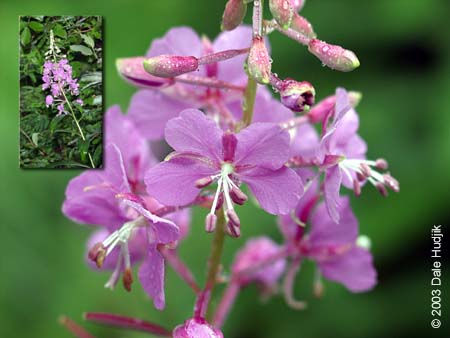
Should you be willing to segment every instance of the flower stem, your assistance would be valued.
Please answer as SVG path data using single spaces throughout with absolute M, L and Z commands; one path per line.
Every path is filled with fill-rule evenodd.
M 60 92 L 62 93 L 67 104 L 71 113 L 72 117 L 74 120 L 78 129 L 80 135 L 83 141 L 86 141 L 86 139 L 81 127 L 70 103 L 64 91 L 59 84 L 59 86 Z M 91 155 L 89 151 L 87 152 L 91 165 L 92 168 L 95 168 L 95 164 L 94 163 Z
M 207 278 L 204 289 L 202 291 L 199 295 L 196 303 L 194 317 L 204 317 L 207 312 L 209 303 L 214 286 L 216 282 L 218 271 L 219 271 L 224 244 L 225 236 L 225 219 L 221 208 L 217 211 L 218 217 L 214 238 L 212 244 L 211 253 L 208 261 L 208 265 Z M 210 318 L 211 312 L 210 310 L 208 313 L 208 319 Z
M 242 123 L 242 128 L 243 128 L 249 125 L 252 121 L 255 102 L 256 96 L 257 87 L 257 83 L 254 79 L 249 76 L 247 86 L 244 95 L 243 111 L 243 115 L 241 123 Z

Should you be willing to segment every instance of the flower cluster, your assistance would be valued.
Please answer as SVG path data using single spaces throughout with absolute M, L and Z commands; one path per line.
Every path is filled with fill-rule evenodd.
M 46 59 L 43 66 L 42 81 L 43 81 L 42 90 L 50 90 L 51 95 L 47 95 L 45 99 L 45 103 L 47 107 L 57 103 L 58 115 L 64 115 L 68 114 L 65 106 L 70 104 L 67 95 L 71 94 L 74 98 L 79 95 L 79 88 L 78 79 L 72 77 L 72 68 L 65 55 L 60 55 L 61 51 L 55 42 L 55 38 L 52 30 L 51 29 L 49 39 L 49 50 L 45 53 Z M 83 102 L 81 98 L 77 98 L 73 101 L 79 105 L 83 105 Z
M 298 13 L 304 1 L 272 0 L 268 3 L 274 19 L 264 22 L 262 1 L 253 1 L 253 27 L 240 26 L 250 1 L 228 0 L 222 23 L 224 31 L 213 42 L 205 37 L 201 38 L 189 27 L 173 28 L 162 38 L 153 41 L 146 56 L 118 59 L 117 66 L 122 78 L 141 89 L 133 96 L 126 116 L 115 105 L 105 113 L 105 170 L 88 171 L 73 179 L 67 187 L 63 212 L 76 222 L 98 225 L 98 229 L 88 241 L 87 255 L 90 266 L 114 271 L 105 286 L 114 288 L 121 276 L 124 288 L 130 292 L 133 279 L 132 265 L 139 264 L 138 279 L 158 310 L 165 307 L 164 283 L 165 265 L 169 264 L 197 295 L 193 316 L 173 330 L 172 337 L 223 337 L 220 328 L 242 288 L 252 284 L 258 285 L 265 297 L 281 291 L 290 307 L 303 309 L 307 304 L 294 298 L 295 278 L 303 261 L 307 259 L 316 262 L 315 293 L 321 295 L 324 278 L 340 283 L 352 292 L 363 292 L 375 287 L 377 277 L 368 238 L 359 234 L 358 222 L 351 208 L 349 197 L 341 194 L 341 185 L 358 195 L 367 181 L 386 197 L 388 189 L 399 192 L 399 184 L 388 172 L 386 159 L 366 159 L 367 145 L 358 134 L 359 120 L 355 109 L 361 97 L 359 93 L 338 88 L 334 94 L 315 104 L 316 91 L 308 81 L 281 80 L 273 72 L 267 35 L 276 30 L 308 46 L 309 50 L 325 64 L 336 70 L 350 71 L 360 64 L 353 52 L 318 40 L 309 22 Z M 220 273 L 220 260 L 225 234 L 235 239 L 245 234 L 246 225 L 240 223 L 239 208 L 253 202 L 269 214 L 277 215 L 279 228 L 285 240 L 280 245 L 264 235 L 249 239 L 236 255 L 228 276 Z M 179 257 L 177 248 L 188 233 L 191 208 L 206 208 L 204 228 L 215 234 L 204 288 L 200 288 L 189 269 Z M 214 315 L 206 316 L 214 285 L 218 281 L 227 282 L 227 287 Z M 123 326 L 123 318 L 92 314 L 98 321 Z M 265 84 L 269 84 L 280 93 L 280 101 L 274 99 Z M 146 331 L 156 333 L 157 324 L 146 324 Z M 164 154 L 164 142 L 173 149 Z M 129 321 L 127 327 L 139 327 Z
M 76 79 L 72 79 L 72 69 L 67 59 L 63 58 L 56 62 L 47 61 L 44 63 L 42 80 L 43 82 L 42 89 L 45 90 L 49 89 L 52 95 L 47 95 L 45 101 L 47 107 L 57 103 L 58 115 L 67 114 L 64 106 L 66 101 L 65 95 L 69 93 L 73 96 L 79 96 L 79 85 Z M 79 98 L 74 101 L 78 104 L 82 105 L 83 101 Z

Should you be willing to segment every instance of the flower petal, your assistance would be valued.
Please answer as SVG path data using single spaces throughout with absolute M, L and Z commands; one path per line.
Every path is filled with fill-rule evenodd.
M 157 249 L 155 244 L 148 249 L 147 256 L 145 260 L 141 266 L 138 273 L 138 277 L 142 285 L 145 292 L 153 299 L 154 305 L 158 310 L 163 310 L 165 306 L 164 281 L 165 268 L 164 264 L 164 260 L 162 256 Z
M 277 170 L 272 170 L 264 168 L 255 168 L 242 172 L 237 175 L 240 179 L 248 185 L 251 191 L 263 209 L 272 214 L 286 214 L 295 208 L 299 199 L 303 193 L 303 185 L 301 179 L 293 170 L 283 166 L 283 167 Z
M 147 57 L 151 57 L 165 54 L 185 56 L 194 56 L 198 57 L 201 56 L 202 48 L 202 44 L 199 36 L 191 27 L 177 27 L 171 29 L 161 38 L 153 40 L 149 49 L 146 55 Z
M 214 53 L 232 49 L 238 49 L 249 48 L 252 40 L 252 29 L 248 26 L 240 26 L 232 31 L 222 32 L 215 40 L 213 44 Z M 244 63 L 246 56 L 245 54 L 219 63 L 218 72 L 218 78 L 225 81 L 239 84 L 243 84 L 247 81 L 247 76 L 244 70 Z
M 158 140 L 164 138 L 164 129 L 168 121 L 173 118 L 178 116 L 180 112 L 190 107 L 189 105 L 177 100 L 175 100 L 157 91 L 149 90 L 140 90 L 132 97 L 128 111 L 129 118 L 133 121 L 137 128 L 146 139 L 151 140 Z
M 201 111 L 194 109 L 189 109 L 182 111 L 179 117 L 170 120 L 167 124 L 165 131 L 165 137 L 170 146 L 178 152 L 192 152 L 207 157 L 216 161 L 220 161 L 221 157 L 222 144 L 221 142 L 223 133 L 213 120 L 206 117 Z
M 151 168 L 147 173 L 145 177 L 145 181 L 148 193 L 162 203 L 166 205 L 175 206 L 181 206 L 186 205 L 194 201 L 200 191 L 195 185 L 195 181 L 201 178 L 210 176 L 214 174 L 216 170 L 209 167 L 204 164 L 194 160 L 183 158 L 176 158 L 169 161 L 163 162 Z
M 338 165 L 335 165 L 330 168 L 326 170 L 326 174 L 324 182 L 324 197 L 328 213 L 333 221 L 336 223 L 339 223 L 339 219 L 338 204 L 340 188 L 342 180 L 342 174 L 341 170 Z
M 349 198 L 347 196 L 339 198 L 337 211 L 340 216 L 340 220 L 339 224 L 335 224 L 328 214 L 325 203 L 321 203 L 314 212 L 311 222 L 312 226 L 309 236 L 309 242 L 312 248 L 332 246 L 332 247 L 344 245 L 355 242 L 358 234 L 358 222 L 352 211 Z
M 237 134 L 238 142 L 234 161 L 237 166 L 259 166 L 271 169 L 277 169 L 283 166 L 288 159 L 290 154 L 290 138 L 288 133 L 275 124 L 269 123 L 254 123 Z
M 363 292 L 371 289 L 377 284 L 377 273 L 374 267 L 372 255 L 366 250 L 358 247 L 354 247 L 350 250 L 333 260 L 318 263 L 320 270 L 324 277 L 341 283 L 352 292 Z

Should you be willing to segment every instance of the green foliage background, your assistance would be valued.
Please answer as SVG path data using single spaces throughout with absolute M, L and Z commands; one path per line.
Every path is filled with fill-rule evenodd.
M 386 0 L 368 1 L 346 0 L 306 1 L 303 13 L 313 24 L 321 39 L 341 44 L 355 51 L 361 60 L 361 68 L 351 73 L 338 73 L 325 68 L 302 47 L 275 33 L 271 38 L 275 71 L 281 76 L 309 80 L 314 84 L 319 98 L 326 96 L 338 85 L 363 92 L 364 96 L 358 109 L 361 121 L 360 133 L 369 144 L 369 157 L 385 156 L 389 161 L 391 172 L 401 181 L 401 193 L 384 199 L 368 186 L 361 197 L 352 201 L 360 222 L 361 231 L 372 238 L 375 260 L 379 273 L 379 284 L 371 293 L 355 295 L 336 284 L 327 282 L 324 298 L 316 301 L 311 294 L 312 266 L 307 264 L 296 284 L 296 295 L 309 301 L 308 311 L 297 312 L 288 308 L 279 296 L 264 304 L 259 302 L 256 288 L 250 287 L 241 294 L 225 328 L 226 337 L 255 338 L 309 338 L 448 337 L 450 332 L 448 288 L 444 290 L 443 327 L 439 330 L 430 329 L 431 225 L 445 223 L 444 236 L 449 237 L 450 163 L 450 51 L 448 23 L 450 4 L 447 0 Z M 1 184 L 0 207 L 2 250 L 0 289 L 1 294 L 0 329 L 1 337 L 70 337 L 57 323 L 57 317 L 64 312 L 80 322 L 83 311 L 108 311 L 138 316 L 173 326 L 190 316 L 194 297 L 169 268 L 167 276 L 167 311 L 155 311 L 139 286 L 130 295 L 119 288 L 112 293 L 102 287 L 108 276 L 90 271 L 83 262 L 85 240 L 90 232 L 89 227 L 76 225 L 65 219 L 60 211 L 65 184 L 80 171 L 18 171 L 18 87 L 17 14 L 57 14 L 70 13 L 105 16 L 105 106 L 119 103 L 125 111 L 134 89 L 123 82 L 116 73 L 114 61 L 119 57 L 144 54 L 153 38 L 162 36 L 171 26 L 188 25 L 212 37 L 218 34 L 221 15 L 225 1 L 164 1 L 160 0 L 108 1 L 83 0 L 68 2 L 45 0 L 37 2 L 3 0 L 0 4 L 1 49 L 0 62 L 2 69 L 0 111 L 1 158 L 0 163 Z M 203 232 L 203 213 L 194 214 L 192 232 L 180 250 L 201 281 L 211 238 Z M 266 233 L 280 240 L 273 218 L 246 207 L 242 211 L 243 236 L 239 241 L 226 240 L 225 264 L 231 262 L 233 251 L 250 236 Z M 109 329 L 86 323 L 86 327 L 100 337 L 146 337 L 142 334 Z M 448 259 L 443 265 L 447 283 L 450 273 Z
M 91 167 L 87 153 L 91 154 L 95 167 L 102 166 L 102 122 L 103 118 L 102 87 L 102 18 L 98 16 L 81 17 L 69 16 L 22 16 L 19 23 L 20 35 L 20 151 L 20 167 L 25 168 L 74 168 Z M 56 104 L 46 108 L 45 97 L 49 94 L 49 90 L 42 91 L 42 71 L 45 60 L 45 52 L 49 49 L 50 30 L 54 31 L 55 43 L 61 51 L 60 56 L 66 55 L 69 62 L 72 67 L 72 77 L 78 79 L 80 93 L 79 97 L 84 101 L 83 107 L 72 103 L 72 107 L 84 133 L 86 140 L 82 139 L 67 106 L 65 108 L 69 115 L 57 116 Z M 70 94 L 66 93 L 70 102 L 74 99 Z

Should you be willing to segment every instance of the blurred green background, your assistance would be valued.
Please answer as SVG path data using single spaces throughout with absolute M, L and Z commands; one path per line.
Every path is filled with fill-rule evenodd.
M 379 285 L 368 294 L 351 294 L 339 285 L 327 282 L 324 298 L 317 300 L 311 295 L 312 266 L 307 264 L 296 286 L 296 295 L 309 301 L 309 310 L 300 312 L 289 309 L 281 297 L 275 297 L 265 304 L 259 301 L 257 289 L 251 286 L 241 294 L 224 329 L 226 337 L 245 338 L 287 337 L 298 338 L 446 337 L 450 336 L 449 296 L 444 292 L 443 325 L 438 331 L 430 329 L 431 225 L 445 223 L 445 236 L 449 236 L 450 166 L 450 35 L 448 22 L 450 2 L 445 0 L 387 0 L 367 1 L 345 0 L 309 0 L 302 12 L 313 24 L 320 38 L 340 44 L 355 51 L 361 60 L 361 68 L 351 73 L 338 73 L 325 68 L 302 47 L 275 33 L 271 37 L 275 71 L 281 76 L 312 81 L 320 99 L 332 92 L 337 85 L 363 92 L 364 97 L 358 109 L 361 120 L 360 134 L 369 142 L 369 157 L 384 156 L 389 160 L 391 171 L 401 182 L 401 193 L 383 200 L 374 189 L 367 187 L 361 199 L 354 199 L 354 209 L 360 221 L 361 231 L 372 239 L 376 265 L 379 272 Z M 108 311 L 141 317 L 173 327 L 191 315 L 194 296 L 169 268 L 166 287 L 167 309 L 163 312 L 156 311 L 137 283 L 134 292 L 128 294 L 120 288 L 112 292 L 102 287 L 108 276 L 90 271 L 83 261 L 85 240 L 90 232 L 89 227 L 76 225 L 65 219 L 60 210 L 66 183 L 80 171 L 23 171 L 18 169 L 18 15 L 104 15 L 105 87 L 106 106 L 119 103 L 125 111 L 134 89 L 123 82 L 116 73 L 114 60 L 119 57 L 144 54 L 153 38 L 162 36 L 171 26 L 188 25 L 211 37 L 217 36 L 225 1 L 192 0 L 148 1 L 18 1 L 2 0 L 0 4 L 1 46 L 0 50 L 1 80 L 0 121 L 1 149 L 0 172 L 1 176 L 0 215 L 1 222 L 0 335 L 4 337 L 71 337 L 56 321 L 63 312 L 79 322 L 84 311 Z M 203 279 L 210 238 L 203 231 L 203 214 L 195 214 L 191 235 L 182 245 L 181 252 L 198 277 Z M 251 209 L 246 213 L 242 212 L 243 235 L 240 241 L 227 240 L 225 262 L 231 262 L 234 250 L 250 236 L 267 233 L 280 240 L 273 218 Z M 146 335 L 99 327 L 89 323 L 82 323 L 98 337 L 142 337 Z M 448 259 L 444 271 L 445 281 L 450 278 Z

